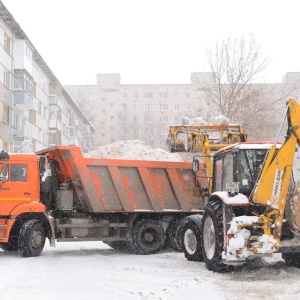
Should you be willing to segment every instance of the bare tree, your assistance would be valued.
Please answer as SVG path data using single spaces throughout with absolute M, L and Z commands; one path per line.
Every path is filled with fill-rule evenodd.
M 253 95 L 256 96 L 257 92 L 252 84 L 258 76 L 268 65 L 268 58 L 264 57 L 261 57 L 260 48 L 256 43 L 254 37 L 251 35 L 248 42 L 243 36 L 239 39 L 229 39 L 221 43 L 217 43 L 213 50 L 208 50 L 208 63 L 216 83 L 212 85 L 206 92 L 206 99 L 212 104 L 219 109 L 220 113 L 230 119 L 232 119 L 235 115 Z

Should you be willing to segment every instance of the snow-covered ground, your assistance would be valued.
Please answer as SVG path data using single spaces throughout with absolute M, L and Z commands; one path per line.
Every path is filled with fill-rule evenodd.
M 57 248 L 51 248 L 47 242 L 45 248 L 40 257 L 32 258 L 21 258 L 18 254 L 0 251 L 1 270 L 0 277 L 0 299 L 20 299 L 24 300 L 47 299 L 67 299 L 77 300 L 88 299 L 157 300 L 162 299 L 183 300 L 227 300 L 270 299 L 275 300 L 300 299 L 300 269 L 285 266 L 279 254 L 260 263 L 255 263 L 229 273 L 220 274 L 211 272 L 206 269 L 203 263 L 186 261 L 183 254 L 167 250 L 155 255 L 142 256 L 119 252 L 100 242 L 57 243 Z

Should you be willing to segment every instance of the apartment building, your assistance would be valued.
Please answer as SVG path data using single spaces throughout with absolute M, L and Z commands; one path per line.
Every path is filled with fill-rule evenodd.
M 0 150 L 15 152 L 31 152 L 57 145 L 78 145 L 87 153 L 92 143 L 92 134 L 94 129 L 48 66 L 30 40 L 10 13 L 0 0 Z
M 97 74 L 97 85 L 64 86 L 76 103 L 85 110 L 85 113 L 95 128 L 94 141 L 95 146 L 109 144 L 119 140 L 125 140 L 134 139 L 143 140 L 145 144 L 155 148 L 166 148 L 166 141 L 168 134 L 169 125 L 180 124 L 182 116 L 192 116 L 196 110 L 206 110 L 207 105 L 203 98 L 203 91 L 196 84 L 121 84 L 120 74 Z M 193 73 L 191 79 L 203 81 L 212 80 L 210 74 L 206 73 Z

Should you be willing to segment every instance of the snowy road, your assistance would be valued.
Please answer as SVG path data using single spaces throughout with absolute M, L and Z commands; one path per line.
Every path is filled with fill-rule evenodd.
M 300 269 L 285 266 L 279 255 L 272 259 L 266 260 L 266 266 L 246 266 L 242 269 L 226 274 L 219 274 L 207 271 L 203 263 L 190 262 L 185 259 L 182 253 L 167 251 L 155 255 L 141 256 L 118 252 L 99 242 L 89 242 L 87 243 L 58 243 L 56 248 L 51 248 L 47 245 L 41 256 L 36 258 L 22 258 L 16 253 L 8 253 L 0 250 L 1 271 L 0 278 L 0 299 L 20 299 L 24 300 L 47 299 L 67 299 L 82 300 L 89 299 L 156 300 L 163 299 L 182 300 L 204 300 L 208 299 L 227 300 L 270 299 L 274 300 L 289 299 L 300 299 Z

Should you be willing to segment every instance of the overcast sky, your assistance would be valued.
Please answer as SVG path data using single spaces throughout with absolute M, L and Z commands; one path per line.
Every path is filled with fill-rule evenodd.
M 207 50 L 213 48 L 216 42 L 229 38 L 254 35 L 256 41 L 261 47 L 262 54 L 270 58 L 270 63 L 260 82 L 280 82 L 285 73 L 300 71 L 300 40 L 299 36 L 300 20 L 300 2 L 296 0 L 251 0 L 150 0 L 1 0 L 5 5 L 59 80 L 63 85 L 76 84 L 95 84 L 97 73 L 121 73 L 121 83 L 189 83 L 191 72 L 208 71 L 206 54 Z

